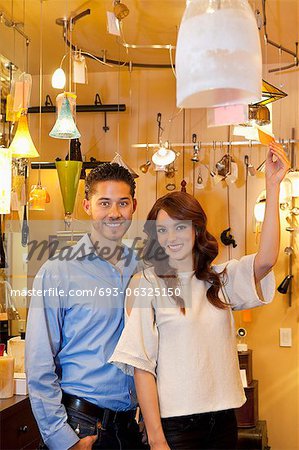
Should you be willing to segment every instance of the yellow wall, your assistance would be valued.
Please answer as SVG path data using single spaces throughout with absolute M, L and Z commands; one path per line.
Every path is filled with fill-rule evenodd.
M 111 160 L 115 151 L 119 152 L 128 165 L 138 172 L 138 168 L 146 159 L 146 150 L 131 147 L 135 143 L 157 142 L 156 115 L 161 111 L 164 130 L 163 139 L 168 139 L 172 142 L 182 142 L 183 114 L 178 114 L 175 104 L 175 80 L 170 70 L 147 70 L 130 72 L 124 68 L 120 73 L 116 70 L 106 73 L 89 74 L 89 85 L 77 87 L 78 104 L 92 104 L 96 93 L 100 93 L 103 103 L 126 103 L 127 111 L 123 113 L 108 113 L 107 118 L 110 129 L 106 134 L 102 129 L 104 118 L 102 113 L 82 113 L 77 115 L 77 124 L 81 134 L 82 151 L 88 160 L 90 156 L 107 161 Z M 272 305 L 252 311 L 252 323 L 246 325 L 248 333 L 247 342 L 253 350 L 253 362 L 254 378 L 259 379 L 259 396 L 260 418 L 267 420 L 270 446 L 274 450 L 298 450 L 298 397 L 299 376 L 298 371 L 298 306 L 299 300 L 298 277 L 298 260 L 295 259 L 293 297 L 293 307 L 287 306 L 287 297 L 277 293 Z M 195 190 L 195 195 L 200 201 L 208 214 L 210 231 L 219 238 L 220 233 L 230 224 L 238 246 L 234 249 L 229 249 L 220 244 L 220 253 L 218 261 L 241 257 L 245 252 L 245 202 L 244 155 L 248 154 L 256 167 L 264 160 L 266 151 L 265 147 L 233 147 L 232 153 L 239 167 L 239 180 L 228 189 L 223 182 L 214 186 L 206 169 L 201 168 L 207 187 L 203 190 Z M 290 96 L 274 105 L 274 130 L 277 137 L 289 138 L 293 127 L 298 128 L 298 74 L 291 73 L 272 78 L 275 84 L 281 83 Z M 159 173 L 156 191 L 156 175 L 152 167 L 146 175 L 139 173 L 137 196 L 139 204 L 135 218 L 142 221 L 156 198 L 166 193 L 164 175 Z M 227 140 L 228 127 L 207 129 L 205 110 L 188 110 L 186 114 L 186 128 L 185 141 L 190 142 L 192 133 L 196 133 L 200 141 Z M 63 212 L 56 171 L 42 171 L 42 181 L 48 188 L 52 200 L 45 212 L 30 212 L 31 220 L 62 220 Z M 67 142 L 49 138 L 48 134 L 55 121 L 55 114 L 43 114 L 42 119 L 42 145 L 40 151 L 42 161 L 52 161 L 58 156 L 63 158 L 67 152 Z M 248 196 L 247 241 L 248 253 L 257 250 L 256 235 L 253 231 L 252 213 L 255 200 L 264 185 L 264 175 L 258 174 L 248 179 Z M 285 277 L 287 268 L 287 257 L 282 250 L 288 245 L 289 235 L 285 228 L 287 224 L 282 213 L 282 241 L 280 257 L 276 268 L 277 284 Z M 225 151 L 218 144 L 215 152 L 210 148 L 203 148 L 201 154 L 204 163 L 212 167 Z M 289 348 L 279 348 L 279 327 L 291 327 L 293 335 L 293 346 Z M 185 149 L 185 178 L 188 192 L 193 193 L 192 164 L 190 160 L 192 149 Z M 178 190 L 183 176 L 183 149 L 176 149 L 182 152 L 176 163 L 176 181 Z M 38 115 L 31 115 L 30 128 L 33 139 L 38 145 Z M 56 92 L 50 87 L 48 75 L 44 80 L 43 97 L 49 93 L 54 101 Z M 31 105 L 38 105 L 38 79 L 34 77 L 34 85 Z M 55 224 L 39 228 L 39 237 L 47 238 L 51 226 L 55 231 Z M 85 217 L 77 204 L 74 217 L 81 220 Z M 31 171 L 29 183 L 36 183 L 37 171 Z M 243 325 L 241 314 L 236 314 L 237 326 Z M 228 219 L 228 192 L 230 199 L 230 216 Z M 83 199 L 82 185 L 77 198 Z M 298 238 L 294 252 L 298 253 Z

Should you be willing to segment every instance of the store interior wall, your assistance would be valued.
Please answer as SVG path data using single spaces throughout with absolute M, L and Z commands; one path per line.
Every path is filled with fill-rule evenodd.
M 111 161 L 116 151 L 120 153 L 125 162 L 139 174 L 137 181 L 137 195 L 138 207 L 134 218 L 141 224 L 156 198 L 167 193 L 164 174 L 154 172 L 152 166 L 147 174 L 142 174 L 138 168 L 146 159 L 146 149 L 134 148 L 132 144 L 157 142 L 157 126 L 156 117 L 158 112 L 162 113 L 163 138 L 174 142 L 191 141 L 192 133 L 196 133 L 199 141 L 218 141 L 216 149 L 202 147 L 200 159 L 211 168 L 227 149 L 221 149 L 219 143 L 229 138 L 229 127 L 207 128 L 205 110 L 186 110 L 185 115 L 185 136 L 183 136 L 183 113 L 178 114 L 175 102 L 175 80 L 171 70 L 129 70 L 116 68 L 109 72 L 90 73 L 88 85 L 77 86 L 78 104 L 94 104 L 95 93 L 99 93 L 104 104 L 126 103 L 126 112 L 107 113 L 107 119 L 110 129 L 106 134 L 103 130 L 104 118 L 103 113 L 77 113 L 77 125 L 81 133 L 82 152 L 87 161 L 92 156 L 101 161 Z M 298 326 L 299 311 L 298 260 L 295 259 L 294 268 L 293 299 L 292 307 L 288 306 L 287 296 L 276 293 L 273 304 L 253 310 L 251 323 L 243 323 L 241 313 L 236 314 L 236 326 L 245 326 L 247 333 L 246 341 L 253 352 L 253 377 L 259 381 L 259 418 L 267 421 L 269 440 L 272 450 L 298 450 L 299 437 L 298 432 L 299 415 Z M 245 171 L 244 156 L 249 155 L 252 163 L 256 168 L 265 158 L 266 148 L 262 146 L 239 146 L 231 149 L 239 169 L 239 179 L 228 187 L 230 201 L 228 205 L 228 189 L 223 181 L 214 186 L 206 168 L 201 167 L 206 186 L 201 190 L 193 189 L 192 149 L 179 149 L 180 155 L 176 162 L 176 185 L 178 190 L 183 176 L 187 183 L 187 191 L 197 197 L 208 215 L 208 229 L 219 239 L 220 233 L 229 226 L 238 245 L 235 249 L 224 247 L 221 243 L 217 263 L 232 258 L 241 258 L 245 253 L 245 239 L 247 239 L 247 254 L 257 251 L 258 235 L 254 231 L 253 208 L 257 196 L 264 187 L 264 175 L 259 173 L 248 179 L 248 199 L 247 236 L 245 237 Z M 267 75 L 267 80 L 281 86 L 288 93 L 288 97 L 275 103 L 273 107 L 273 129 L 277 138 L 289 139 L 294 127 L 299 138 L 298 115 L 298 73 L 290 71 L 279 76 Z M 46 239 L 55 231 L 57 223 L 63 227 L 63 207 L 58 185 L 58 178 L 55 170 L 42 170 L 42 184 L 47 186 L 51 199 L 44 212 L 29 212 L 30 221 L 48 225 L 35 227 L 34 239 Z M 50 138 L 48 134 L 55 121 L 55 114 L 42 114 L 40 161 L 54 161 L 56 157 L 64 158 L 68 150 L 68 142 Z M 275 270 L 277 286 L 287 273 L 287 257 L 283 250 L 289 243 L 289 234 L 286 230 L 286 212 L 281 212 L 281 247 L 279 259 Z M 292 328 L 293 344 L 290 348 L 279 347 L 279 331 L 281 327 Z M 81 181 L 74 213 L 74 222 L 89 219 L 82 211 L 83 185 Z M 39 114 L 30 114 L 30 131 L 36 146 L 39 141 Z M 43 103 L 46 93 L 55 101 L 57 93 L 50 85 L 50 75 L 43 75 Z M 31 102 L 31 106 L 39 105 L 39 77 L 34 75 Z M 41 261 L 28 262 L 29 287 Z M 28 185 L 37 183 L 37 170 L 31 170 Z M 298 237 L 296 233 L 295 240 L 295 254 L 298 254 Z M 185 171 L 183 175 L 183 154 Z M 228 206 L 231 214 L 228 218 Z

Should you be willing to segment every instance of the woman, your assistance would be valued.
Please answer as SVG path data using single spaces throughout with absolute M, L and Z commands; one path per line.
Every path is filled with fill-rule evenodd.
M 145 251 L 145 260 L 153 265 L 134 277 L 130 285 L 132 295 L 127 298 L 127 311 L 130 315 L 125 329 L 110 361 L 129 373 L 134 371 L 137 394 L 146 425 L 151 450 L 185 449 L 236 449 L 237 429 L 234 408 L 240 407 L 246 400 L 241 382 L 236 349 L 234 321 L 231 310 L 252 308 L 270 302 L 274 295 L 275 287 L 273 274 L 271 270 L 277 259 L 279 248 L 279 185 L 290 166 L 280 145 L 272 143 L 266 161 L 266 177 L 267 203 L 259 249 L 256 255 L 251 255 L 216 266 L 210 265 L 219 252 L 216 240 L 206 229 L 206 215 L 197 201 L 189 194 L 178 192 L 171 193 L 157 200 L 149 214 L 145 229 L 149 239 Z

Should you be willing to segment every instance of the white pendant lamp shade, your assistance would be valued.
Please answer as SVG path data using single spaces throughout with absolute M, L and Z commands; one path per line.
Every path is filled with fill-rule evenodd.
M 262 59 L 259 35 L 255 17 L 247 0 L 190 0 L 187 4 L 180 27 L 178 36 L 176 54 L 177 98 L 177 107 L 190 108 L 212 107 L 224 105 L 247 104 L 259 101 L 261 97 L 262 77 Z
M 160 146 L 158 150 L 153 154 L 152 159 L 153 163 L 158 166 L 164 166 L 168 165 L 174 161 L 176 156 L 175 152 L 173 150 L 169 149 L 164 146 Z
M 58 89 L 62 89 L 65 87 L 66 81 L 66 77 L 64 72 L 62 68 L 57 68 L 59 69 L 56 69 L 52 76 L 52 81 L 51 79 L 52 85 L 52 87 Z

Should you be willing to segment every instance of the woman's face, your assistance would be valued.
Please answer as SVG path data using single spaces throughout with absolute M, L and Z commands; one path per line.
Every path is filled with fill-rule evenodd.
M 158 241 L 161 246 L 169 257 L 169 264 L 180 271 L 188 272 L 193 270 L 193 250 L 195 239 L 195 232 L 191 221 L 184 221 L 171 218 L 164 210 L 160 210 L 157 216 L 156 223 L 156 229 Z

